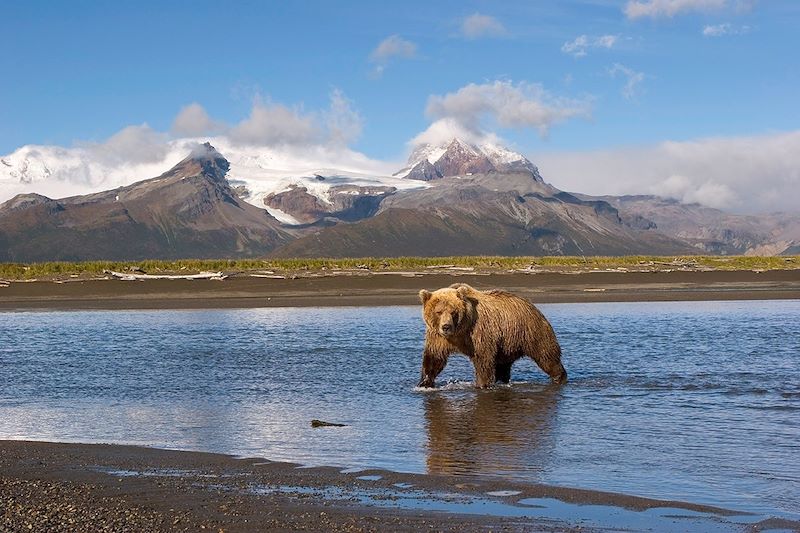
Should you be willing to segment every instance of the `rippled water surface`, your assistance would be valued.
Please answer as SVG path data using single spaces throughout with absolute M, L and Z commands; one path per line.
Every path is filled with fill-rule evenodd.
M 530 360 L 518 361 L 512 372 L 513 385 L 483 392 L 471 388 L 472 369 L 465 357 L 453 357 L 434 392 L 417 391 L 423 327 L 417 307 L 181 311 L 47 312 L 0 313 L 0 437 L 81 442 L 111 442 L 220 452 L 313 464 L 382 467 L 401 471 L 500 475 L 521 480 L 707 503 L 761 514 L 800 517 L 800 301 L 541 305 L 560 337 L 571 381 L 564 387 L 552 386 Z M 348 424 L 345 428 L 310 428 L 311 418 Z

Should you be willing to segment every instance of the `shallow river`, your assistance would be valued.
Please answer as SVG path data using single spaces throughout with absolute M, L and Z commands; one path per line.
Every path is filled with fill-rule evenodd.
M 570 382 L 562 387 L 551 385 L 530 359 L 514 365 L 511 386 L 483 392 L 471 388 L 472 368 L 464 357 L 453 357 L 433 393 L 417 390 L 423 329 L 418 307 L 80 312 L 0 312 L 0 438 L 121 443 L 220 452 L 316 465 L 369 466 L 409 472 L 472 473 L 709 504 L 770 515 L 800 518 L 800 301 L 756 301 L 541 305 L 560 338 Z M 311 418 L 343 423 L 348 427 L 311 429 Z

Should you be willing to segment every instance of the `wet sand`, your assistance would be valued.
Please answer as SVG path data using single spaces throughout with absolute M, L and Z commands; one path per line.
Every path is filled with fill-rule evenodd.
M 743 515 L 717 508 L 683 502 L 668 502 L 611 493 L 526 484 L 466 476 L 403 474 L 374 470 L 346 473 L 334 468 L 299 468 L 293 464 L 204 453 L 173 451 L 129 446 L 51 443 L 23 441 L 0 441 L 0 531 L 279 531 L 296 530 L 361 531 L 433 530 L 438 531 L 489 530 L 526 531 L 588 531 L 628 528 L 612 512 L 605 526 L 596 528 L 582 519 L 578 505 L 564 518 L 549 517 L 538 508 L 519 504 L 523 498 L 553 498 L 574 504 L 602 505 L 638 511 L 669 506 L 668 523 L 680 530 L 759 530 L 771 527 L 797 530 L 800 523 L 780 519 L 736 521 Z M 479 512 L 446 512 L 450 505 L 455 511 L 472 508 Z M 417 508 L 402 501 L 421 502 Z M 701 521 L 697 513 L 707 513 Z M 473 507 L 459 506 L 466 501 Z
M 380 273 L 345 272 L 269 278 L 238 275 L 222 280 L 164 280 L 124 281 L 116 279 L 7 282 L 0 285 L 0 309 L 177 309 L 279 307 L 292 306 L 369 306 L 418 304 L 417 292 L 422 288 L 435 289 L 457 282 L 468 283 L 480 289 L 499 288 L 510 290 L 539 303 L 575 302 L 677 301 L 769 299 L 800 299 L 800 269 L 762 271 L 725 271 L 583 272 L 576 273 L 428 272 Z

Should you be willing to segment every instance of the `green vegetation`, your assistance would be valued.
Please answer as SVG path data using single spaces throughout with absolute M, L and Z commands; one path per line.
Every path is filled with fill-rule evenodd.
M 663 269 L 684 267 L 702 269 L 729 270 L 767 270 L 800 268 L 800 256 L 761 257 L 751 256 L 676 256 L 570 257 L 566 256 L 530 257 L 461 256 L 457 257 L 427 257 L 316 259 L 281 259 L 271 260 L 247 259 L 225 260 L 151 260 L 120 262 L 104 261 L 72 262 L 51 262 L 24 264 L 14 263 L 0 263 L 0 279 L 13 280 L 61 278 L 70 276 L 91 277 L 102 275 L 105 269 L 123 272 L 139 269 L 150 274 L 163 273 L 195 273 L 203 271 L 222 271 L 226 273 L 272 271 L 278 273 L 308 271 L 321 271 L 359 269 L 378 271 L 417 270 L 440 266 L 470 267 L 481 270 L 502 270 L 532 268 L 557 271 L 578 269 L 582 270 L 623 268 L 628 269 Z

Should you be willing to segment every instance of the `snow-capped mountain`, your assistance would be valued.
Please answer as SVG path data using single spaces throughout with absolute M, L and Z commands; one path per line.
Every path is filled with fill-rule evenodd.
M 233 188 L 243 200 L 268 212 L 283 223 L 291 225 L 306 224 L 340 211 L 343 198 L 354 201 L 343 196 L 364 196 L 366 204 L 374 203 L 389 192 L 426 188 L 429 180 L 451 176 L 493 172 L 527 172 L 537 181 L 542 180 L 537 168 L 522 155 L 495 144 L 472 144 L 457 138 L 440 145 L 423 144 L 412 151 L 408 167 L 392 175 L 396 165 L 373 160 L 358 152 L 340 147 L 319 146 L 298 148 L 286 147 L 241 146 L 224 137 L 217 137 L 209 140 L 231 164 L 227 178 Z M 159 175 L 179 162 L 206 139 L 185 138 L 158 143 L 135 145 L 135 150 L 125 149 L 130 143 L 87 144 L 71 148 L 28 145 L 0 158 L 0 203 L 19 193 L 36 193 L 52 198 L 87 194 L 129 185 L 145 177 Z M 306 208 L 287 211 L 288 206 L 301 206 Z
M 600 198 L 565 192 L 543 181 L 535 166 L 521 155 L 494 145 L 472 145 L 456 138 L 441 146 L 421 146 L 412 154 L 409 167 L 391 177 L 381 165 L 355 152 L 327 147 L 282 149 L 236 146 L 219 137 L 220 150 L 192 139 L 133 145 L 126 158 L 118 146 L 93 145 L 76 148 L 25 147 L 0 160 L 0 261 L 34 261 L 61 260 L 279 256 L 294 257 L 490 255 L 685 254 L 701 250 L 714 253 L 776 253 L 797 248 L 799 221 L 718 216 L 722 213 L 698 212 L 699 206 L 677 206 L 649 198 Z
M 169 258 L 194 257 L 260 256 L 295 238 L 287 228 L 264 211 L 242 201 L 226 180 L 229 162 L 210 145 L 198 145 L 178 164 L 157 176 L 118 188 L 60 199 L 53 199 L 37 194 L 22 194 L 0 204 L 0 261 L 20 261 Z
M 339 147 L 318 146 L 298 148 L 286 147 L 243 146 L 230 142 L 225 136 L 209 139 L 231 164 L 227 179 L 242 200 L 268 211 L 284 223 L 299 224 L 298 220 L 265 202 L 265 197 L 301 188 L 324 204 L 335 204 L 332 196 L 340 192 L 342 186 L 360 187 L 364 190 L 379 187 L 401 190 L 425 187 L 423 183 L 411 181 L 389 175 L 397 166 L 370 159 L 361 153 Z M 135 154 L 123 154 L 106 144 L 95 144 L 68 148 L 28 145 L 0 158 L 0 203 L 20 193 L 36 193 L 53 198 L 87 194 L 129 185 L 146 177 L 158 175 L 173 167 L 207 139 L 175 139 L 155 146 L 149 146 Z
M 412 151 L 406 167 L 395 174 L 395 176 L 422 181 L 428 181 L 445 177 L 494 172 L 529 172 L 535 180 L 541 183 L 542 179 L 536 166 L 521 154 L 498 145 L 489 143 L 479 144 L 470 143 L 458 138 L 454 138 L 440 145 L 427 144 L 420 145 Z

